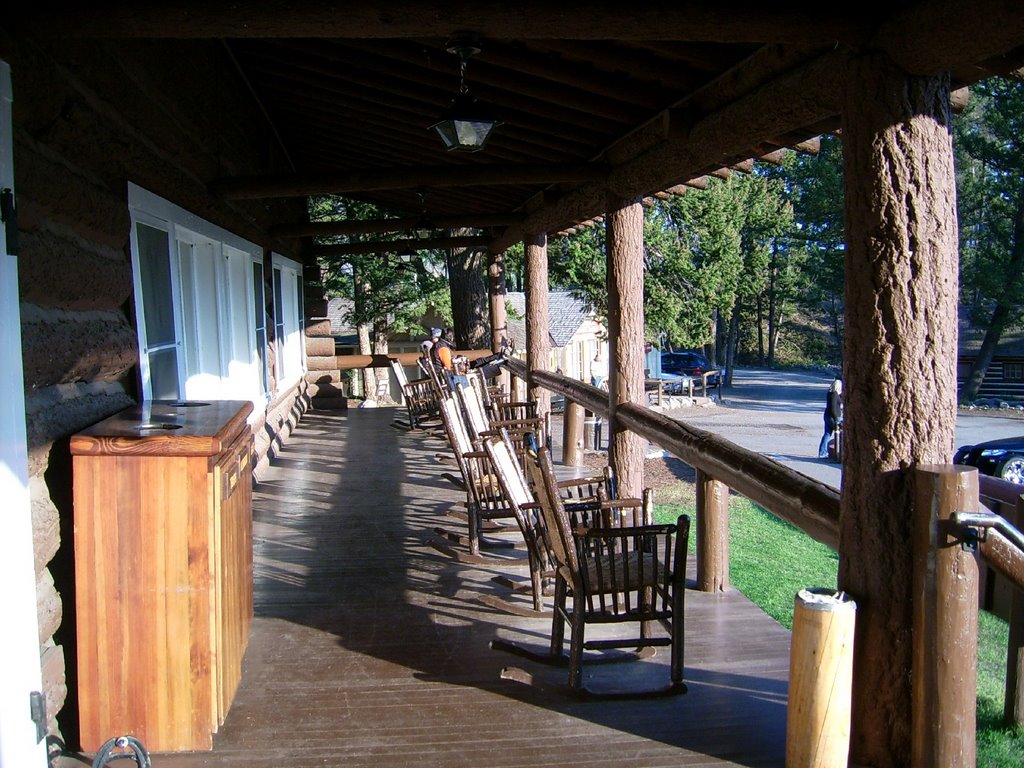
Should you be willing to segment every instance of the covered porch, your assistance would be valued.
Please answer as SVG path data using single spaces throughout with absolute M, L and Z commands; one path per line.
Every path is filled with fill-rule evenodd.
M 153 755 L 153 768 L 315 766 L 606 765 L 782 765 L 785 747 L 789 633 L 736 591 L 686 593 L 686 695 L 645 701 L 579 701 L 563 693 L 565 669 L 546 668 L 488 648 L 495 637 L 544 646 L 551 620 L 518 618 L 481 604 L 480 594 L 505 591 L 490 581 L 496 573 L 526 573 L 526 568 L 482 568 L 459 564 L 429 546 L 435 525 L 460 525 L 445 515 L 461 496 L 442 476 L 437 456 L 447 445 L 424 432 L 392 429 L 393 409 L 361 409 L 344 412 L 308 412 L 254 494 L 255 588 L 256 613 L 237 696 L 210 753 Z M 602 666 L 596 686 L 613 676 L 667 676 L 667 652 L 651 660 Z M 541 688 L 499 678 L 501 668 L 510 664 L 537 675 Z

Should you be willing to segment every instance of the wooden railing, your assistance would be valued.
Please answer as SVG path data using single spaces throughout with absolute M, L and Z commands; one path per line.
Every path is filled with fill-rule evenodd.
M 1024 553 L 1013 538 L 985 525 L 983 535 L 971 536 L 979 527 L 957 523 L 958 516 L 976 514 L 981 502 L 1018 527 L 1024 522 L 1024 498 L 1016 491 L 964 468 L 944 465 L 916 467 L 914 595 L 925 595 L 924 604 L 914 611 L 913 704 L 912 765 L 974 765 L 975 657 L 977 640 L 978 578 L 972 555 L 950 542 L 965 541 L 976 546 L 979 556 L 1016 585 L 1011 611 L 1006 684 L 1006 724 L 1024 723 Z M 709 432 L 685 425 L 639 404 L 622 404 L 615 410 L 619 424 L 665 449 L 697 470 L 697 588 L 705 592 L 728 588 L 728 499 L 730 488 L 835 550 L 839 544 L 839 494 L 832 488 Z M 563 444 L 572 453 L 582 409 L 606 419 L 612 414 L 607 392 L 554 373 L 528 370 L 521 360 L 510 359 L 506 365 L 510 374 L 528 387 L 541 387 L 566 397 Z M 338 357 L 339 368 L 387 367 L 393 358 L 411 366 L 419 355 L 411 354 Z M 490 354 L 486 350 L 467 353 L 472 359 Z
M 1007 605 L 991 607 L 1004 611 L 1009 627 L 1007 654 L 1004 725 L 1024 725 L 1024 581 L 1024 554 L 1007 546 L 1006 537 L 996 531 L 989 533 L 979 545 L 979 554 L 1013 585 L 1003 590 L 993 573 L 982 573 L 982 599 L 990 603 L 995 590 L 1003 591 Z M 1021 487 L 997 479 L 981 476 L 979 480 L 979 490 L 982 504 L 1012 524 L 1019 531 L 1024 529 L 1024 498 Z
M 974 681 L 977 610 L 977 577 L 946 579 L 944 575 L 977 572 L 975 565 L 964 565 L 974 557 L 959 546 L 948 546 L 964 530 L 952 521 L 959 512 L 976 510 L 980 502 L 976 472 L 948 465 L 915 468 L 918 497 L 915 548 L 915 594 L 930 596 L 921 610 L 915 610 L 915 632 L 913 717 L 915 765 L 974 765 L 975 685 L 964 685 L 966 675 Z M 667 450 L 697 470 L 697 589 L 709 591 L 728 587 L 728 491 L 732 489 L 831 548 L 839 549 L 839 495 L 834 489 L 713 434 L 691 427 L 637 404 L 624 404 L 615 409 L 619 424 Z M 995 529 L 977 543 L 979 555 L 1016 583 L 1007 670 L 1007 723 L 1020 723 L 1024 710 L 1024 600 L 1022 596 L 1024 554 Z M 512 375 L 566 397 L 564 445 L 572 445 L 581 417 L 572 410 L 580 408 L 607 419 L 611 411 L 607 392 L 550 372 L 527 371 L 524 363 L 513 360 L 507 365 Z M 1001 498 L 984 477 L 981 498 L 1011 506 L 1016 516 L 1024 506 L 1021 497 Z M 949 664 L 938 660 L 957 659 L 951 675 Z

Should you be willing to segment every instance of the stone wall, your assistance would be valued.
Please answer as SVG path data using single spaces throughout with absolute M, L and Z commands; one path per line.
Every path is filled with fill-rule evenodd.
M 74 610 L 70 435 L 133 403 L 138 395 L 138 352 L 133 310 L 127 184 L 131 181 L 244 238 L 296 259 L 295 243 L 269 243 L 264 232 L 271 223 L 303 218 L 303 202 L 298 200 L 225 202 L 208 194 L 208 183 L 223 176 L 288 171 L 265 119 L 218 42 L 102 41 L 38 41 L 0 31 L 0 57 L 10 64 L 14 90 L 14 156 L 20 243 L 19 259 L 26 407 L 42 668 L 52 732 L 68 731 L 74 744 L 74 707 L 61 708 L 74 692 Z M 275 399 L 255 429 L 261 462 L 277 450 L 308 406 L 308 386 L 305 381 Z

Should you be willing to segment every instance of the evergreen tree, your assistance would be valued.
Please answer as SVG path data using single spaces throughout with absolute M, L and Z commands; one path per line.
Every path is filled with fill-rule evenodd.
M 1024 156 L 1021 139 L 1024 134 L 1024 82 L 994 77 L 973 87 L 969 108 L 955 120 L 960 245 L 961 303 L 974 323 L 986 327 L 985 337 L 961 393 L 961 399 L 968 401 L 975 399 L 1002 335 L 1020 324 L 1024 318 Z

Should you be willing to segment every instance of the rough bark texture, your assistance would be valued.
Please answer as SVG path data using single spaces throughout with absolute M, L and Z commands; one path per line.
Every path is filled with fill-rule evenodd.
M 449 253 L 448 265 L 455 338 L 455 346 L 459 349 L 481 349 L 487 347 L 489 340 L 488 289 L 486 277 L 486 258 L 484 252 L 478 249 L 455 249 Z M 461 234 L 467 230 L 455 230 L 454 234 Z
M 610 431 L 610 459 L 617 476 L 620 495 L 639 498 L 643 485 L 643 439 L 621 426 L 616 418 L 615 407 L 622 403 L 642 403 L 644 395 L 643 225 L 643 208 L 640 202 L 615 201 L 610 204 L 606 219 L 608 294 L 608 316 L 610 337 L 609 372 L 609 395 L 611 408 Z
M 530 371 L 537 370 L 548 371 L 550 367 L 551 345 L 548 305 L 548 260 L 546 235 L 543 234 L 525 242 L 526 283 L 526 312 L 527 366 Z M 539 415 L 543 418 L 550 414 L 550 391 L 541 387 L 532 387 L 528 394 L 531 399 L 537 401 Z
M 910 761 L 911 673 L 911 510 L 913 493 L 910 465 L 949 462 L 953 446 L 956 406 L 957 237 L 954 176 L 950 130 L 948 78 L 910 78 L 880 55 L 867 55 L 852 61 L 848 74 L 843 131 L 846 190 L 846 286 L 845 385 L 846 411 L 840 545 L 840 587 L 853 595 L 858 604 L 851 763 L 875 766 L 903 766 Z
M 491 349 L 496 352 L 501 349 L 503 339 L 510 339 L 507 323 L 505 272 L 504 252 L 489 253 L 488 264 L 488 282 L 491 335 Z

